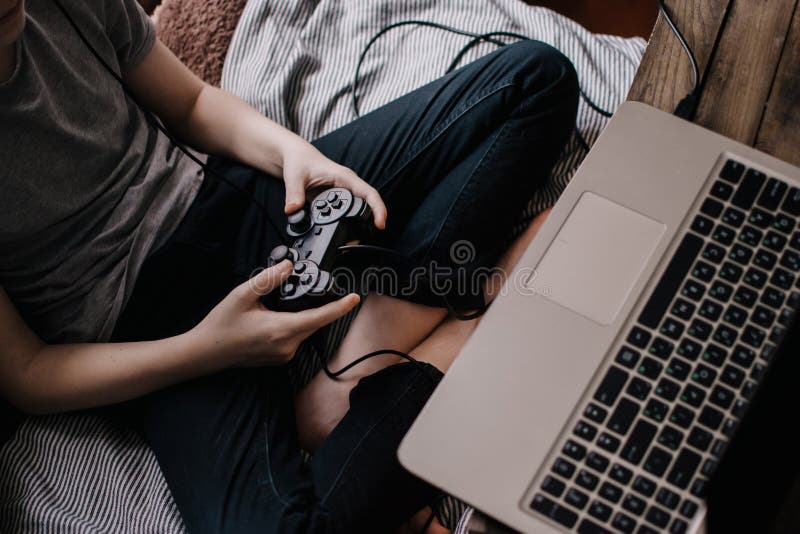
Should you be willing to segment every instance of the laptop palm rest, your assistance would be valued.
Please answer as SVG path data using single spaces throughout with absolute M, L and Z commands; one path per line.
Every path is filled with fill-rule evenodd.
M 591 192 L 584 192 L 528 281 L 528 287 L 538 294 L 570 310 L 603 326 L 612 325 L 666 230 L 665 225 Z

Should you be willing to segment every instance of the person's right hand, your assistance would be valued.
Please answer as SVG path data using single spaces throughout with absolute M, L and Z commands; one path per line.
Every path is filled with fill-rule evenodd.
M 261 303 L 260 298 L 280 285 L 292 272 L 291 261 L 284 261 L 261 272 L 236 288 L 206 316 L 193 332 L 215 348 L 214 353 L 231 359 L 222 366 L 256 366 L 284 364 L 291 360 L 302 341 L 320 328 L 345 315 L 358 304 L 360 296 L 352 294 L 317 308 L 292 313 L 270 311 Z

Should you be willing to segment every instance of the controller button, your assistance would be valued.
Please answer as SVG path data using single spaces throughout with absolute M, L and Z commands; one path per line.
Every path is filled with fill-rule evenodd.
M 340 199 L 337 200 L 331 203 L 331 206 L 335 209 L 341 209 L 343 205 L 343 201 Z
M 312 251 L 308 250 L 310 251 L 306 251 L 304 255 L 304 259 L 309 259 L 311 257 L 312 253 Z
M 320 213 L 322 216 L 326 216 L 330 215 L 331 211 L 331 209 L 330 207 L 326 205 L 325 207 L 320 209 Z
M 268 261 L 269 266 L 275 265 L 286 259 L 294 259 L 290 248 L 285 246 L 281 245 L 274 248 L 271 252 L 269 256 Z
M 290 295 L 294 294 L 297 288 L 296 288 L 295 284 L 291 283 L 288 283 L 284 285 L 284 292 L 286 295 Z
M 313 275 L 309 273 L 302 276 L 300 280 L 301 284 L 305 285 L 309 285 L 312 281 L 313 279 Z
M 302 262 L 298 262 L 294 267 L 294 271 L 299 274 L 302 273 L 306 270 L 307 266 L 306 264 Z
M 323 228 L 321 227 L 315 228 L 314 235 L 321 235 L 323 231 Z
M 315 202 L 315 207 L 319 209 L 326 207 L 327 203 L 323 200 L 319 200 Z
M 338 200 L 339 198 L 339 194 L 334 191 L 330 191 L 327 196 L 327 200 L 330 202 L 334 202 Z
M 311 225 L 311 220 L 306 210 L 301 209 L 291 214 L 288 218 L 289 227 L 291 231 L 297 234 L 301 234 L 307 232 Z

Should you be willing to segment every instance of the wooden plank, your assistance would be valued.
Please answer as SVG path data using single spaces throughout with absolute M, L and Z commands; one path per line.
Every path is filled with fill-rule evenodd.
M 754 144 L 764 110 L 764 106 L 769 95 L 797 0 L 736 0 L 732 5 L 731 11 L 708 74 L 698 110 L 696 122 L 712 130 L 749 145 Z
M 693 79 L 690 61 L 663 16 L 659 14 L 659 18 L 628 97 L 631 100 L 640 101 L 669 112 L 673 111 L 678 102 L 692 90 Z M 701 80 L 712 57 L 717 38 L 731 0 L 671 0 L 666 3 L 670 14 L 697 58 L 700 70 Z
M 800 166 L 800 4 L 796 7 L 792 23 L 760 127 L 755 146 L 759 149 L 794 165 Z

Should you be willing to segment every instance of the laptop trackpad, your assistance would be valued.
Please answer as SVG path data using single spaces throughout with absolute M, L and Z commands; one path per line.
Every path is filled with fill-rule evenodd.
M 584 192 L 543 257 L 528 284 L 536 293 L 602 325 L 612 324 L 666 230 L 665 225 L 591 192 Z

